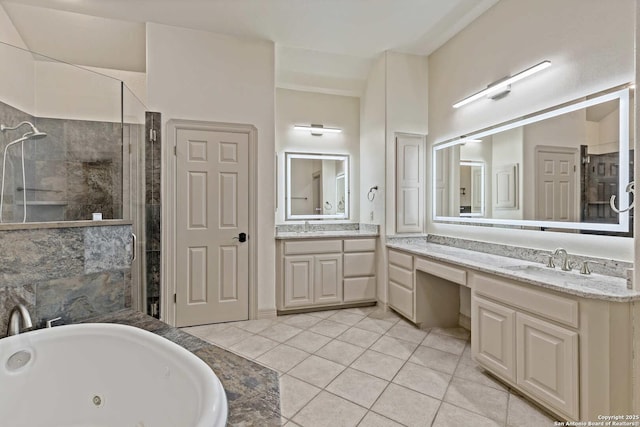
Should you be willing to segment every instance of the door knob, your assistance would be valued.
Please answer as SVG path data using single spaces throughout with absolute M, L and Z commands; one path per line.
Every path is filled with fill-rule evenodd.
M 245 233 L 238 233 L 240 234 L 236 237 L 233 237 L 233 240 L 237 240 L 242 243 L 242 242 L 246 242 L 247 238 L 247 234 Z

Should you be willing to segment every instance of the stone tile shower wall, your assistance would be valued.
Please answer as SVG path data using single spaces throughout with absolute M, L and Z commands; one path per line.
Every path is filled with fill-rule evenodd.
M 22 191 L 27 191 L 27 222 L 91 219 L 92 212 L 101 212 L 104 219 L 122 218 L 122 123 L 44 118 L 30 116 L 4 103 L 0 103 L 0 122 L 11 125 L 27 120 L 34 122 L 40 130 L 47 133 L 47 137 L 41 140 L 25 142 L 25 156 L 26 186 L 22 182 L 19 144 L 9 149 L 5 187 L 5 205 L 3 216 L 5 222 L 20 222 L 22 215 Z M 12 140 L 23 135 L 19 132 L 8 132 L 0 136 L 0 150 Z
M 61 316 L 63 323 L 73 323 L 98 315 L 113 312 L 130 307 L 131 225 L 126 225 L 53 228 L 43 228 L 0 231 L 0 247 L 5 248 L 0 254 L 0 337 L 6 334 L 9 311 L 18 303 L 26 304 L 36 325 L 42 326 L 46 320 Z
M 146 222 L 146 249 L 145 253 L 146 259 L 147 309 L 147 313 L 159 318 L 160 312 L 160 271 L 161 253 L 160 249 L 161 209 L 160 177 L 161 171 L 161 114 L 156 112 L 146 112 L 145 161 L 145 187 L 146 191 L 145 200 Z M 155 131 L 154 140 L 150 138 L 150 130 Z

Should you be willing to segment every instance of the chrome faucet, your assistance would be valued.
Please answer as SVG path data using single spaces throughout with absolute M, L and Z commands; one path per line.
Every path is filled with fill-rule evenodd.
M 561 255 L 562 257 L 562 261 L 561 270 L 566 271 L 571 271 L 572 267 L 568 259 L 568 255 L 567 251 L 563 248 L 558 248 L 554 251 L 553 256 Z
M 7 332 L 7 336 L 11 336 L 20 334 L 22 330 L 32 328 L 33 326 L 31 318 L 29 313 L 26 307 L 22 304 L 17 304 L 12 310 L 10 314 Z

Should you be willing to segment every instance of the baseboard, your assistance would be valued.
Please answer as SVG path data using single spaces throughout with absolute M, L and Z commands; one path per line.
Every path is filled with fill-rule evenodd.
M 277 317 L 277 313 L 276 309 L 266 309 L 264 310 L 258 310 L 256 318 L 257 320 L 266 319 L 274 319 Z
M 458 325 L 463 328 L 469 331 L 471 331 L 471 318 L 461 313 L 459 315 Z

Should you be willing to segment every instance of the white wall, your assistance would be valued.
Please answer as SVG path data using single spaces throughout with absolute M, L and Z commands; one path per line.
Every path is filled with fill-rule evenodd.
M 257 247 L 258 308 L 260 312 L 275 310 L 275 256 L 274 223 L 274 129 L 275 125 L 274 112 L 275 95 L 274 78 L 274 46 L 272 42 L 250 41 L 199 31 L 157 24 L 147 23 L 147 84 L 149 109 L 163 113 L 163 127 L 169 119 L 187 119 L 248 124 L 254 125 L 258 130 L 258 214 Z M 164 194 L 168 187 L 164 177 L 162 183 Z
M 396 226 L 396 198 L 395 189 L 396 165 L 395 158 L 396 154 L 395 133 L 405 133 L 426 135 L 428 131 L 428 57 L 391 52 L 386 52 L 386 151 L 387 155 L 386 168 L 386 180 L 388 184 L 386 188 L 386 234 L 395 234 Z M 426 175 L 431 168 L 425 168 Z
M 278 186 L 278 208 L 276 214 L 276 224 L 285 223 L 285 152 L 341 154 L 350 155 L 350 221 L 356 222 L 360 220 L 359 202 L 360 182 L 360 99 L 355 97 L 323 94 L 284 89 L 276 89 L 276 150 L 278 154 L 277 182 Z M 315 137 L 308 132 L 293 129 L 294 124 L 313 124 L 343 129 L 341 133 L 330 133 Z
M 1 101 L 27 113 L 33 115 L 35 108 L 35 72 L 33 56 L 28 52 L 17 48 L 26 49 L 26 46 L 2 5 L 0 3 L 0 42 L 7 43 L 11 45 L 0 44 L 0 87 Z
M 429 57 L 429 141 L 433 143 L 472 132 L 476 130 L 634 80 L 635 0 L 619 0 L 612 2 L 569 0 L 558 1 L 552 0 L 502 0 Z M 439 234 L 550 250 L 560 244 L 571 253 L 633 261 L 633 240 L 626 238 L 453 225 L 432 223 L 428 217 L 428 233 Z M 498 101 L 483 99 L 457 109 L 452 108 L 453 103 L 481 89 L 490 83 L 508 74 L 518 72 L 545 59 L 552 60 L 553 66 L 533 77 L 514 84 L 510 95 Z

